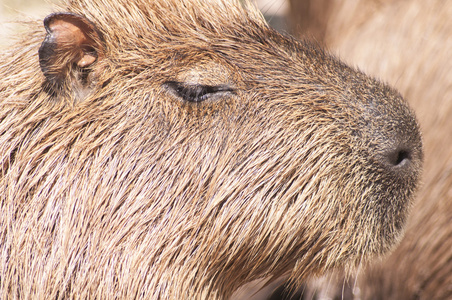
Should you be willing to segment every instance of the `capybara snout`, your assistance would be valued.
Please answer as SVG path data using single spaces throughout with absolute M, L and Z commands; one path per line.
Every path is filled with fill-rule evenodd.
M 399 237 L 420 176 L 422 155 L 419 129 L 413 114 L 396 91 L 350 67 L 309 42 L 299 42 L 269 28 L 255 8 L 240 1 L 68 0 L 60 12 L 52 14 L 15 49 L 3 54 L 0 69 L 0 193 L 1 199 L 0 234 L 0 290 L 4 298 L 17 295 L 24 298 L 88 298 L 225 299 L 245 283 L 258 279 L 271 280 L 280 276 L 290 276 L 296 285 L 309 276 L 346 264 L 351 265 L 388 250 Z
M 365 122 L 364 126 L 365 136 L 369 144 L 369 156 L 379 163 L 384 170 L 392 177 L 392 182 L 398 182 L 402 185 L 407 184 L 416 180 L 423 159 L 422 142 L 418 126 L 412 112 L 408 108 L 397 92 L 384 88 L 383 95 L 375 90 L 370 91 L 371 101 L 364 104 L 365 108 L 361 117 Z
M 412 172 L 416 172 L 419 168 L 419 164 L 422 160 L 422 142 L 418 127 L 411 112 L 407 111 L 406 107 L 400 105 L 400 96 L 394 95 L 396 101 L 389 101 L 390 105 L 386 106 L 385 100 L 384 105 L 378 104 L 373 105 L 373 109 L 370 109 L 369 118 L 373 118 L 373 125 L 367 128 L 370 132 L 370 140 L 372 141 L 374 154 L 376 159 L 380 160 L 382 164 L 388 167 L 389 172 L 396 172 L 402 176 L 412 177 Z M 381 99 L 385 99 L 385 97 L 377 96 Z

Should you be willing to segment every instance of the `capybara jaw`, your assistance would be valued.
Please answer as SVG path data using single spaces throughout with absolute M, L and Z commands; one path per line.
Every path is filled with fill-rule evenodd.
M 0 66 L 0 193 L 1 200 L 0 233 L 1 298 L 80 298 L 225 299 L 244 283 L 263 278 L 275 278 L 286 274 L 296 282 L 336 267 L 380 254 L 390 248 L 399 237 L 418 183 L 422 162 L 421 138 L 414 115 L 396 91 L 350 67 L 311 43 L 282 35 L 270 28 L 255 8 L 240 1 L 114 0 L 67 0 L 61 11 L 47 16 L 43 26 L 31 30 L 24 43 L 2 55 Z

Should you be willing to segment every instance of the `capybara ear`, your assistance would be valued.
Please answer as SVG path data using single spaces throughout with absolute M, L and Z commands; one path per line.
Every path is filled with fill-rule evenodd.
M 55 13 L 45 17 L 44 24 L 47 34 L 39 50 L 39 60 L 42 71 L 48 80 L 59 87 L 65 80 L 69 79 L 71 72 L 79 71 L 82 69 L 87 69 L 102 57 L 103 49 L 100 34 L 97 30 L 94 24 L 84 17 L 70 13 Z

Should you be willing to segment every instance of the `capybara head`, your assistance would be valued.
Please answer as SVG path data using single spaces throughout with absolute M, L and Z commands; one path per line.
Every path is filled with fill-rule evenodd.
M 258 278 L 274 278 L 284 274 L 298 280 L 344 264 L 351 264 L 389 249 L 399 237 L 420 175 L 422 156 L 420 132 L 413 114 L 399 94 L 389 87 L 349 67 L 310 43 L 296 41 L 269 28 L 255 8 L 237 1 L 69 0 L 59 12 L 52 14 L 16 48 L 2 55 L 0 91 L 1 226 L 0 281 L 2 296 L 30 298 L 109 298 L 138 297 L 183 299 L 194 298 L 227 298 L 242 284 Z

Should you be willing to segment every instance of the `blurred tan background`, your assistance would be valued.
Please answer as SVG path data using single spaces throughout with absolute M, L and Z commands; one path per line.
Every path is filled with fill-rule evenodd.
M 6 47 L 14 42 L 14 35 L 24 29 L 20 24 L 20 21 L 25 21 L 37 18 L 43 18 L 51 11 L 52 3 L 58 2 L 56 0 L 0 0 L 0 48 Z

